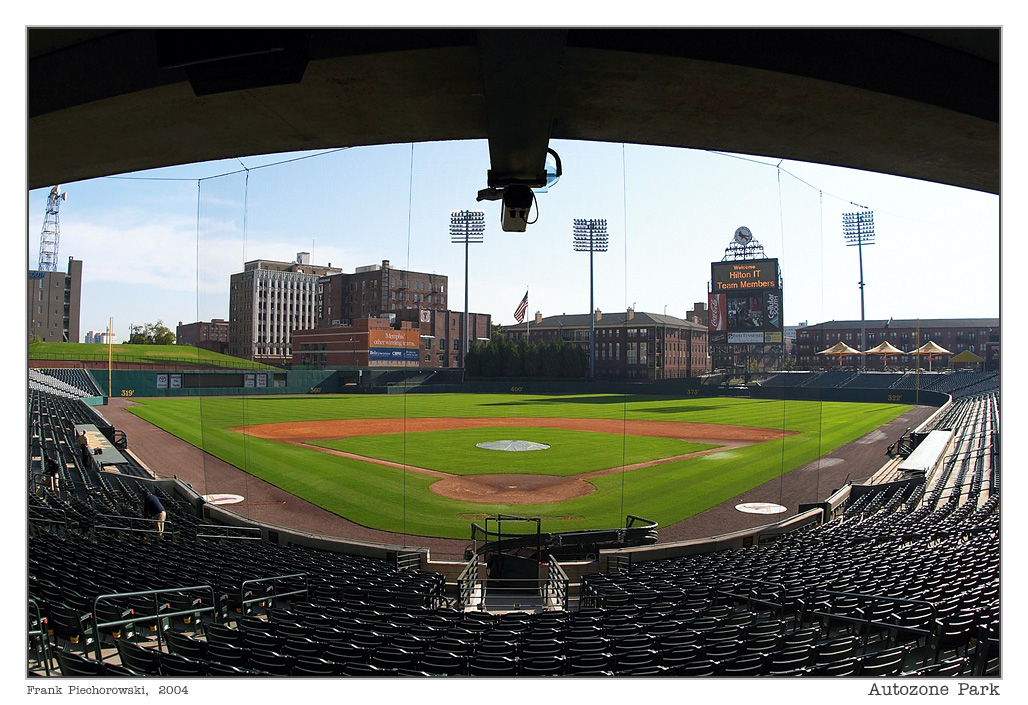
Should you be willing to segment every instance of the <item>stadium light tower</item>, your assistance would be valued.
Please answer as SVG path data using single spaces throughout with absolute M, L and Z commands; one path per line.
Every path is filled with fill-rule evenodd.
M 584 251 L 590 253 L 590 327 L 589 350 L 589 382 L 594 381 L 594 361 L 595 313 L 593 297 L 593 252 L 607 252 L 608 242 L 607 221 L 603 219 L 574 219 L 573 233 L 574 237 L 574 250 L 580 252 Z
M 874 226 L 873 211 L 865 209 L 861 212 L 843 213 L 843 233 L 847 246 L 856 246 L 858 250 L 860 277 L 859 286 L 860 290 L 861 330 L 861 369 L 866 368 L 865 341 L 866 334 L 862 253 L 862 246 L 874 245 Z
M 59 209 L 61 201 L 66 200 L 67 193 L 61 191 L 59 184 L 51 188 L 47 201 L 44 223 L 42 229 L 40 243 L 38 271 L 57 271 L 60 230 L 59 225 Z
M 468 270 L 469 247 L 470 243 L 482 243 L 485 226 L 484 211 L 464 211 L 452 211 L 450 227 L 451 243 L 465 244 L 465 304 L 460 362 L 463 369 L 465 356 L 469 349 L 468 331 L 469 325 Z

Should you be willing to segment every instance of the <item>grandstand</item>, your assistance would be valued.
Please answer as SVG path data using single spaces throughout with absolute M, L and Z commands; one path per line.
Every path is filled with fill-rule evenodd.
M 938 392 L 957 397 L 971 396 L 988 393 L 999 393 L 999 372 L 960 371 L 927 373 L 922 371 L 886 372 L 860 372 L 849 370 L 834 370 L 822 372 L 781 372 L 770 375 L 759 383 L 762 387 L 774 388 L 793 387 L 818 388 L 851 388 L 911 390 L 915 389 Z
M 181 483 L 155 479 L 125 451 L 119 463 L 82 462 L 74 443 L 75 430 L 87 424 L 112 441 L 118 433 L 90 405 L 49 389 L 29 391 L 29 674 L 56 676 L 235 676 L 448 675 L 525 677 L 551 675 L 802 676 L 999 676 L 999 531 L 998 394 L 963 395 L 941 409 L 911 437 L 943 430 L 953 438 L 926 473 L 909 475 L 899 469 L 903 457 L 890 458 L 868 483 L 843 487 L 823 502 L 802 508 L 801 516 L 742 535 L 660 545 L 647 524 L 633 546 L 619 529 L 591 537 L 544 537 L 551 547 L 589 539 L 599 554 L 585 565 L 566 563 L 552 550 L 541 601 L 488 602 L 477 551 L 471 553 L 458 580 L 434 570 L 424 555 L 391 546 L 377 551 L 355 543 L 312 540 L 306 546 L 241 522 L 224 522 Z M 163 535 L 157 536 L 153 520 L 143 517 L 140 489 L 151 488 L 169 511 Z M 58 458 L 63 482 L 55 493 L 39 476 L 44 454 Z M 961 379 L 962 389 L 984 381 Z

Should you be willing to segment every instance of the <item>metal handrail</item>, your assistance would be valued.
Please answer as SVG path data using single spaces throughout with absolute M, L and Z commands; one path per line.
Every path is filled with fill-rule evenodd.
M 457 598 L 459 607 L 463 609 L 469 605 L 476 586 L 480 583 L 478 575 L 480 564 L 480 558 L 479 554 L 475 553 L 461 572 L 457 579 L 458 594 Z
M 309 591 L 308 577 L 308 573 L 295 573 L 259 578 L 243 581 L 240 586 L 240 609 L 244 608 L 250 604 L 267 600 L 271 597 L 287 597 L 295 595 L 307 595 Z M 277 592 L 274 583 L 270 587 L 270 591 L 263 596 L 247 599 L 246 596 L 248 586 L 274 581 L 283 581 L 296 578 L 302 579 L 303 588 L 299 589 L 294 589 L 283 592 Z
M 33 598 L 28 597 L 28 606 L 30 610 L 30 616 L 34 616 L 34 623 L 39 625 L 37 629 L 29 628 L 28 633 L 29 638 L 38 643 L 37 653 L 43 663 L 46 675 L 50 677 L 50 664 L 52 657 L 48 635 L 46 626 L 47 622 L 42 616 L 41 610 L 38 604 Z
M 546 581 L 544 587 L 544 599 L 554 598 L 562 610 L 567 610 L 570 580 L 567 574 L 552 555 L 548 557 Z
M 196 539 L 222 539 L 245 540 L 262 540 L 262 533 L 260 527 L 236 526 L 231 526 L 212 524 L 200 524 L 197 529 Z
M 157 528 L 144 528 L 148 526 L 156 526 L 160 520 L 128 515 L 117 515 L 99 514 L 94 517 L 93 528 L 99 530 L 126 531 L 135 534 L 158 534 Z M 164 533 L 173 534 L 178 533 L 173 528 L 173 522 L 169 519 L 164 519 Z
M 878 627 L 898 632 L 907 632 L 922 636 L 927 636 L 931 634 L 931 630 L 899 625 L 889 622 L 881 622 L 871 619 L 827 612 L 811 609 L 808 614 L 812 617 L 828 617 L 835 620 L 865 625 L 863 630 L 864 636 L 863 641 L 866 646 L 868 633 L 871 627 Z M 928 606 L 931 611 L 928 623 L 934 625 L 937 615 L 937 607 L 929 601 L 906 598 L 896 598 L 883 595 L 874 595 L 863 593 L 854 593 L 824 590 L 819 588 L 810 589 L 810 595 L 827 595 L 841 597 L 851 597 L 868 602 L 888 602 L 901 604 L 920 605 Z M 804 603 L 801 612 L 801 618 L 807 607 Z
M 409 570 L 419 570 L 421 566 L 421 554 L 416 552 L 408 552 L 402 553 L 398 552 L 396 555 L 396 564 L 398 568 Z
M 214 589 L 211 585 L 197 585 L 191 586 L 132 592 L 105 594 L 97 596 L 94 600 L 94 607 L 91 617 L 96 638 L 94 640 L 96 659 L 102 661 L 102 657 L 99 634 L 101 628 L 121 626 L 138 622 L 154 620 L 161 620 L 178 616 L 192 615 L 203 612 L 212 612 L 216 610 L 216 605 Z M 97 622 L 95 617 L 98 605 L 103 601 L 112 601 L 116 598 L 121 599 L 142 596 L 152 596 L 154 605 L 154 615 L 146 614 L 140 615 L 133 613 L 132 617 L 125 619 L 106 622 Z M 161 610 L 158 600 L 158 594 L 189 592 L 204 590 L 209 592 L 211 606 L 171 612 Z M 162 630 L 158 627 L 157 634 L 158 650 L 162 650 Z
M 714 591 L 731 598 L 736 597 L 744 599 L 751 604 L 757 604 L 772 608 L 775 612 L 778 618 L 784 617 L 785 607 L 784 601 L 780 600 L 777 602 L 756 597 L 753 593 L 746 595 L 738 595 L 721 589 L 721 583 L 729 581 L 736 581 L 774 588 L 778 590 L 778 594 L 784 596 L 787 590 L 786 584 L 782 583 L 763 581 L 729 574 L 718 577 L 722 577 Z

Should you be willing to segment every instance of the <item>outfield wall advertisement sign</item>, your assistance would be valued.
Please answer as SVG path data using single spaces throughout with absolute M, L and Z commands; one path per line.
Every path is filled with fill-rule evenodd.
M 782 296 L 777 259 L 762 259 L 711 263 L 711 290 L 708 295 L 709 331 L 709 344 L 781 344 L 783 327 Z

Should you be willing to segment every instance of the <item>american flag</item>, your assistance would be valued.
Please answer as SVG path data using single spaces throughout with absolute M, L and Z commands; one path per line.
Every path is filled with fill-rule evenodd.
M 524 322 L 528 304 L 528 293 L 527 290 L 524 297 L 516 308 L 514 316 L 517 322 L 520 323 Z

